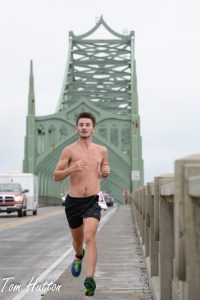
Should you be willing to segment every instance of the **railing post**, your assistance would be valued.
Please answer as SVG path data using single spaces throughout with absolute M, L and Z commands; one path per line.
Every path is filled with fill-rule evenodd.
M 158 276 L 158 249 L 159 245 L 154 236 L 154 184 L 152 183 L 147 183 L 147 195 L 148 201 L 150 204 L 150 245 L 150 275 L 151 277 Z
M 196 164 L 200 162 L 200 156 L 190 156 L 185 158 L 177 160 L 175 163 L 175 177 L 176 185 L 175 196 L 176 200 L 175 205 L 175 271 L 177 276 L 179 280 L 186 281 L 186 270 L 185 265 L 186 267 L 185 254 L 185 199 L 187 192 L 186 188 L 185 169 L 186 164 Z
M 187 289 L 186 300 L 200 300 L 200 175 L 200 159 L 198 164 L 194 165 L 190 164 L 186 164 L 185 171 L 185 184 L 187 188 L 185 188 L 184 206 L 185 216 L 185 241 L 186 267 L 187 265 L 186 273 Z
M 161 218 L 160 213 L 161 213 L 160 209 L 161 201 L 161 191 L 160 189 L 161 181 L 164 180 L 167 182 L 167 180 L 173 180 L 173 174 L 164 174 L 153 178 L 155 179 L 154 180 L 154 235 L 155 241 L 159 241 L 158 256 L 158 281 L 160 281 L 159 286 L 160 284 L 160 297 L 157 299 L 164 300 L 171 300 L 171 286 L 170 288 L 171 281 L 169 284 L 170 278 L 170 272 L 166 272 L 166 279 L 163 278 L 163 272 L 165 268 L 165 263 L 167 259 L 167 255 L 168 255 L 165 251 L 165 241 L 163 241 L 163 235 L 162 237 L 162 241 L 161 243 L 160 236 L 161 233 L 160 228 L 161 225 L 162 229 L 163 232 L 163 226 L 169 227 L 168 223 L 169 221 L 169 216 L 168 212 L 165 211 L 166 209 L 162 207 L 162 213 L 164 216 L 164 211 L 167 216 L 167 221 L 165 216 Z M 164 239 L 167 239 L 167 236 L 165 236 Z M 173 265 L 172 261 L 170 265 Z M 170 253 L 170 257 L 171 259 L 171 255 Z M 171 277 L 172 279 L 172 274 Z
M 159 246 L 160 259 L 159 264 L 160 262 L 160 300 L 172 300 L 172 290 L 173 268 L 174 246 L 174 178 L 166 178 L 164 179 L 160 179 L 159 182 L 160 197 L 159 198 L 159 213 L 160 219 L 159 226 L 160 248 Z
M 144 211 L 144 233 L 145 253 L 145 257 L 148 257 L 149 255 L 149 232 L 150 226 L 149 211 L 148 213 L 149 208 L 147 194 L 147 186 L 144 186 L 143 189 L 143 195 Z
M 142 188 L 143 187 L 139 188 L 138 193 L 139 209 L 139 226 L 140 236 L 142 244 L 143 244 L 144 240 L 144 229 L 143 222 L 142 207 Z
M 138 200 L 139 194 L 138 189 L 133 192 L 131 201 L 132 203 L 132 212 L 136 222 L 137 229 L 139 232 L 139 226 L 138 228 L 139 224 L 139 198 Z
M 175 251 L 174 266 L 175 272 L 174 276 L 179 289 L 180 299 L 189 300 L 200 300 L 200 246 L 199 248 L 200 240 L 200 227 L 199 223 L 200 217 L 200 190 L 199 192 L 200 183 L 197 178 L 200 176 L 200 154 L 186 157 L 175 162 L 175 179 L 176 183 L 175 196 L 175 216 L 174 220 L 175 224 L 175 241 Z

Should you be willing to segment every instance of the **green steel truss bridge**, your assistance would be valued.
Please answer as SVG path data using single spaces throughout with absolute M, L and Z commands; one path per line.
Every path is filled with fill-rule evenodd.
M 111 29 L 101 17 L 94 27 L 85 34 L 79 35 L 69 32 L 69 47 L 65 72 L 59 100 L 55 113 L 51 115 L 35 116 L 35 103 L 34 82 L 32 60 L 30 66 L 28 109 L 23 167 L 23 172 L 30 172 L 39 175 L 39 195 L 46 197 L 59 197 L 61 192 L 68 190 L 69 179 L 59 182 L 52 181 L 52 175 L 63 148 L 76 141 L 78 137 L 75 131 L 75 118 L 78 113 L 84 111 L 89 111 L 95 115 L 97 121 L 96 130 L 93 138 L 93 142 L 106 146 L 109 152 L 109 161 L 111 168 L 111 174 L 109 178 L 102 181 L 102 189 L 111 193 L 118 202 L 122 202 L 122 190 L 127 187 L 131 192 L 143 184 L 143 170 L 142 149 L 140 131 L 140 120 L 138 110 L 138 104 L 136 70 L 136 64 L 134 54 L 134 32 L 132 31 L 128 34 L 120 34 Z M 101 28 L 109 34 L 109 38 L 95 38 Z

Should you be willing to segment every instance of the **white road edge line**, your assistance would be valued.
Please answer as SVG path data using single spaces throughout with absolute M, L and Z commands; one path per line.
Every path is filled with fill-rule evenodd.
M 74 250 L 72 245 L 65 253 L 61 256 L 51 265 L 38 277 L 38 282 L 39 282 L 45 279 L 52 270 L 58 265 Z M 116 211 L 117 207 L 117 204 L 115 207 L 102 218 L 99 226 L 98 231 L 101 230 L 106 223 L 114 213 Z M 24 288 L 20 293 L 13 298 L 11 299 L 14 300 L 19 300 L 23 299 L 23 298 L 27 293 L 27 288 Z

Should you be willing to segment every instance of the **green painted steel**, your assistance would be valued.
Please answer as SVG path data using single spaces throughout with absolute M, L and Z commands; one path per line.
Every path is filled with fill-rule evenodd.
M 39 117 L 35 116 L 35 103 L 33 69 L 32 62 L 30 69 L 28 109 L 23 167 L 23 172 L 31 172 L 39 175 L 40 189 L 40 195 L 47 196 L 59 197 L 60 193 L 66 191 L 69 185 L 69 180 L 55 183 L 52 179 L 52 174 L 63 148 L 78 139 L 75 130 L 75 116 L 82 111 L 91 111 L 96 117 L 97 123 L 93 141 L 106 146 L 109 151 L 109 160 L 111 168 L 111 174 L 109 178 L 102 181 L 102 189 L 111 193 L 118 202 L 122 202 L 122 191 L 126 186 L 131 192 L 143 184 L 143 171 L 142 146 L 140 132 L 140 120 L 138 110 L 138 104 L 136 70 L 136 66 L 134 54 L 134 32 L 124 35 L 118 33 L 111 29 L 101 17 L 94 27 L 87 33 L 77 36 L 73 32 L 69 32 L 69 47 L 65 73 L 57 108 L 55 114 Z M 108 39 L 90 38 L 97 33 L 101 26 L 113 37 Z

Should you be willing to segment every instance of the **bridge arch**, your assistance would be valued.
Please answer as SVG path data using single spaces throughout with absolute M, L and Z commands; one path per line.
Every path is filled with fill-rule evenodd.
M 102 16 L 95 26 L 85 34 L 76 35 L 72 32 L 69 33 L 69 46 L 65 74 L 57 107 L 54 114 L 40 117 L 35 116 L 35 103 L 33 70 L 32 61 L 30 71 L 28 109 L 23 168 L 24 172 L 31 172 L 39 175 L 40 183 L 40 196 L 46 196 L 59 197 L 60 193 L 68 189 L 69 181 L 55 183 L 52 179 L 52 175 L 62 150 L 66 146 L 76 141 L 77 137 L 75 129 L 75 119 L 78 113 L 84 111 L 89 111 L 95 115 L 97 122 L 93 141 L 106 146 L 109 151 L 109 162 L 111 166 L 111 176 L 106 180 L 102 181 L 102 188 L 113 194 L 118 203 L 122 201 L 122 189 L 126 187 L 131 191 L 143 184 L 143 174 L 142 145 L 140 133 L 140 120 L 138 110 L 138 104 L 136 74 L 136 65 L 134 55 L 134 32 L 124 35 L 116 32 L 108 26 Z M 90 36 L 97 31 L 101 25 L 114 37 L 110 39 L 94 39 Z

